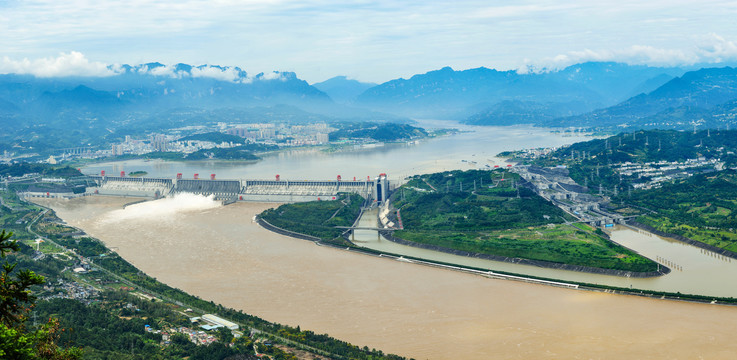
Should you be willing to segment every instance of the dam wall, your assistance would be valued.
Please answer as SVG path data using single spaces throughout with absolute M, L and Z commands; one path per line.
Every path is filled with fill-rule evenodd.
M 285 203 L 335 199 L 339 193 L 356 193 L 367 199 L 379 199 L 386 198 L 387 194 L 381 190 L 388 188 L 388 183 L 383 173 L 382 177 L 372 180 L 296 180 L 232 180 L 164 178 L 141 178 L 102 176 L 90 176 L 98 187 L 88 188 L 88 193 L 104 195 L 152 198 L 157 198 L 180 193 L 190 193 L 208 196 L 212 195 L 217 199 L 228 203 L 236 201 L 267 202 L 274 202 Z

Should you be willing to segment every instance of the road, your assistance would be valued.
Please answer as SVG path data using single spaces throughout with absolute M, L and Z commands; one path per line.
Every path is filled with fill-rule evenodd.
M 206 314 L 207 311 L 188 304 L 183 303 L 142 287 L 99 265 L 100 264 L 94 264 L 95 267 L 121 282 L 133 288 L 138 289 L 154 296 L 166 302 L 178 305 L 186 308 L 190 308 L 200 313 Z M 293 346 L 300 349 L 331 358 L 341 358 L 341 356 L 290 340 L 273 333 L 268 332 L 238 323 L 240 327 L 248 329 L 253 334 L 264 334 L 285 344 Z M 80 261 L 84 261 L 93 264 L 89 259 L 78 254 L 73 250 L 66 247 L 46 237 L 35 232 L 32 228 L 50 209 L 44 207 L 44 210 L 27 225 L 26 230 L 31 234 L 62 249 L 63 251 L 73 253 Z

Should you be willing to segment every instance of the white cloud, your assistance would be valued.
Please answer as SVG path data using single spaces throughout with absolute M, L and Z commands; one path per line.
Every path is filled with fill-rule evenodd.
M 119 66 L 109 66 L 106 64 L 98 62 L 90 62 L 82 53 L 73 51 L 68 53 L 62 53 L 57 57 L 50 57 L 31 60 L 25 58 L 22 60 L 13 60 L 6 56 L 0 61 L 0 73 L 5 74 L 20 74 L 33 75 L 37 77 L 56 77 L 79 76 L 104 77 L 116 75 L 120 73 L 121 69 Z
M 209 66 L 202 67 L 195 67 L 191 69 L 191 77 L 196 78 L 200 77 L 211 78 L 223 81 L 236 82 L 240 79 L 240 75 L 236 69 L 230 67 L 221 69 L 221 68 Z
M 309 82 L 316 82 L 338 75 L 347 75 L 367 81 L 380 82 L 447 66 L 462 69 L 484 66 L 499 69 L 513 69 L 522 65 L 522 59 L 533 59 L 528 64 L 545 66 L 587 59 L 604 59 L 635 62 L 667 62 L 672 54 L 677 60 L 711 59 L 718 61 L 731 58 L 735 45 L 708 35 L 702 46 L 693 45 L 695 35 L 716 33 L 728 40 L 737 40 L 737 27 L 733 25 L 737 12 L 737 2 L 728 0 L 654 0 L 564 0 L 456 0 L 452 5 L 438 0 L 401 2 L 385 0 L 336 1 L 332 0 L 212 0 L 132 0 L 124 2 L 105 0 L 73 0 L 66 2 L 44 0 L 4 2 L 0 1 L 0 56 L 37 58 L 73 49 L 106 63 L 141 63 L 146 60 L 170 63 L 240 65 L 254 74 L 279 69 L 295 72 Z M 233 74 L 206 69 L 202 75 L 226 79 Z
M 181 74 L 175 73 L 174 68 L 170 66 L 163 66 L 155 67 L 150 69 L 146 66 L 142 67 L 143 71 L 139 70 L 140 72 L 147 73 L 154 76 L 167 76 L 173 78 L 181 78 Z
M 268 72 L 261 74 L 257 78 L 264 80 L 277 80 L 286 81 L 286 79 L 282 73 L 275 71 L 271 71 L 273 72 Z
M 737 59 L 737 43 L 726 39 L 714 33 L 712 33 L 702 38 L 702 43 L 698 48 L 697 53 L 703 58 L 709 59 L 713 62 L 720 62 L 729 61 Z
M 702 63 L 717 64 L 729 61 L 737 61 L 737 43 L 726 39 L 716 34 L 708 34 L 710 35 L 697 38 L 695 44 L 689 48 L 672 49 L 662 48 L 646 45 L 633 45 L 624 49 L 604 50 L 598 50 L 586 49 L 578 51 L 572 51 L 552 57 L 547 57 L 537 60 L 525 59 L 525 65 L 519 68 L 518 72 L 523 73 L 561 69 L 574 64 L 591 61 L 609 61 L 620 62 L 635 65 L 666 66 L 692 65 Z

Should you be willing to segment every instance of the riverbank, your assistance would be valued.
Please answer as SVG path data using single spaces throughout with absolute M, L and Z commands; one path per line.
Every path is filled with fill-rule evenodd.
M 257 217 L 255 221 L 265 229 L 283 235 L 298 239 L 310 241 L 320 246 L 327 246 L 338 249 L 381 258 L 393 259 L 398 261 L 462 272 L 491 278 L 509 280 L 579 290 L 599 292 L 610 294 L 627 295 L 655 299 L 726 305 L 737 305 L 737 298 L 708 296 L 695 294 L 683 294 L 679 292 L 671 292 L 619 287 L 533 276 L 448 263 L 419 258 L 411 256 L 380 251 L 358 246 L 343 247 L 325 242 L 318 238 L 278 228 Z
M 191 317 L 195 315 L 216 314 L 240 326 L 237 332 L 254 339 L 261 339 L 267 342 L 285 345 L 288 352 L 297 350 L 309 353 L 313 357 L 317 356 L 338 359 L 378 359 L 401 360 L 405 357 L 384 353 L 375 349 L 362 348 L 324 334 L 276 323 L 231 307 L 224 306 L 169 285 L 150 276 L 123 258 L 100 240 L 91 236 L 80 238 L 61 237 L 54 234 L 39 232 L 32 230 L 40 223 L 58 223 L 60 219 L 53 208 L 41 203 L 32 203 L 41 209 L 38 214 L 27 226 L 29 232 L 52 246 L 54 252 L 63 251 L 70 259 L 91 265 L 90 270 L 95 275 L 88 275 L 86 270 L 80 273 L 75 271 L 69 278 L 94 288 L 100 292 L 121 292 L 118 296 L 132 296 L 129 301 L 134 302 L 133 297 L 137 296 L 153 303 L 163 303 L 171 315 L 163 315 L 166 320 L 157 324 L 156 328 L 169 325 L 169 319 L 183 315 Z M 84 231 L 68 224 L 62 226 L 75 229 L 84 235 Z M 86 346 L 94 352 L 98 349 L 89 342 Z M 129 290 L 121 290 L 121 283 Z M 91 324 L 100 325 L 98 319 Z M 141 201 L 123 205 L 133 205 Z M 120 318 L 125 321 L 132 318 Z M 162 316 L 160 311 L 156 316 Z M 61 274 L 52 274 L 56 277 Z
M 509 354 L 511 358 L 543 358 L 552 353 L 561 358 L 590 357 L 609 360 L 626 355 L 636 358 L 656 358 L 691 357 L 720 358 L 720 352 L 737 350 L 726 335 L 735 331 L 737 314 L 733 308 L 681 301 L 664 301 L 638 296 L 612 296 L 604 291 L 575 291 L 514 281 L 494 281 L 485 276 L 411 263 L 412 259 L 372 256 L 295 239 L 268 231 L 251 219 L 274 204 L 239 203 L 203 211 L 190 211 L 162 217 L 142 216 L 124 221 L 114 221 L 126 199 L 89 197 L 73 201 L 42 201 L 57 210 L 62 218 L 104 242 L 142 271 L 165 283 L 218 304 L 239 309 L 268 320 L 332 335 L 355 344 L 419 359 L 488 359 L 489 354 Z M 358 231 L 356 240 L 377 237 L 376 232 Z M 707 332 L 716 336 L 703 338 Z
M 673 239 L 699 248 L 713 252 L 720 255 L 734 259 L 737 259 L 737 252 L 724 249 L 688 238 L 680 235 L 660 231 L 651 226 L 640 223 L 634 220 L 629 220 L 625 225 L 642 230 L 656 235 Z
M 665 275 L 671 272 L 671 268 L 661 265 L 659 271 L 643 272 L 638 272 L 590 267 L 586 266 L 566 264 L 539 260 L 535 260 L 520 258 L 513 258 L 488 254 L 474 253 L 460 250 L 452 249 L 436 245 L 419 243 L 399 238 L 394 236 L 388 231 L 380 231 L 381 235 L 388 240 L 399 244 L 456 255 L 510 263 L 535 266 L 545 268 L 564 270 L 605 275 L 617 276 L 631 278 L 645 278 Z

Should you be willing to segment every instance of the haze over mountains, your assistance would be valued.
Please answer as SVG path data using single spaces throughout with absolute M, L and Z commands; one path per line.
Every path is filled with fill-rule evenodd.
M 449 67 L 404 79 L 393 80 L 368 90 L 357 99 L 359 103 L 367 105 L 381 105 L 406 115 L 437 116 L 464 118 L 476 112 L 484 110 L 502 101 L 516 101 L 531 102 L 553 107 L 557 104 L 563 104 L 573 112 L 581 112 L 615 104 L 640 92 L 653 90 L 675 76 L 682 74 L 684 70 L 677 68 L 661 68 L 610 63 L 585 63 L 572 66 L 559 71 L 521 74 L 516 71 L 500 71 L 484 68 L 455 71 Z
M 367 90 L 377 85 L 374 83 L 365 83 L 355 80 L 349 79 L 345 76 L 337 76 L 324 81 L 311 85 L 313 86 L 329 95 L 333 100 L 339 103 L 352 103 L 361 94 Z
M 637 95 L 613 106 L 576 116 L 539 123 L 544 126 L 556 123 L 560 126 L 573 126 L 600 127 L 615 126 L 641 128 L 682 128 L 697 125 L 718 128 L 726 127 L 734 120 L 737 96 L 737 69 L 729 67 L 722 68 L 709 68 L 688 72 L 669 81 L 651 92 Z
M 396 79 L 377 85 L 336 77 L 312 86 L 292 72 L 249 74 L 240 68 L 208 65 L 194 66 L 183 64 L 169 66 L 158 63 L 130 66 L 110 67 L 110 76 L 49 78 L 10 74 L 0 75 L 0 125 L 5 131 L 0 137 L 0 147 L 6 149 L 12 146 L 30 148 L 45 142 L 56 142 L 56 147 L 103 143 L 131 134 L 185 126 L 217 123 L 348 121 L 407 121 L 411 118 L 455 119 L 473 124 L 488 125 L 532 124 L 555 127 L 562 126 L 611 129 L 656 127 L 686 129 L 694 126 L 725 127 L 733 125 L 737 111 L 737 69 L 726 67 L 695 70 L 595 62 L 574 65 L 559 71 L 521 73 L 481 68 L 457 71 L 448 67 L 403 79 Z

